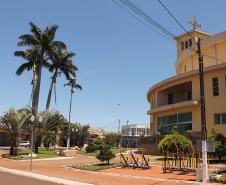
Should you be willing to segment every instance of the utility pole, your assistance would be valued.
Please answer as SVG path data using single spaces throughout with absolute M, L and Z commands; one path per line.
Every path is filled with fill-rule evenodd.
M 118 134 L 120 134 L 120 133 L 121 127 L 120 129 L 121 126 L 120 119 L 119 117 L 118 124 Z M 120 109 L 121 104 L 118 104 L 118 105 Z
M 201 52 L 200 39 L 201 38 L 195 38 L 197 46 L 197 51 L 199 63 L 199 69 L 200 87 L 200 97 L 201 115 L 201 124 L 202 142 L 202 169 L 203 183 L 206 183 L 208 179 L 208 173 L 207 154 L 207 138 L 206 119 L 205 102 L 205 98 L 204 79 L 204 69 L 203 56 Z
M 128 126 L 129 120 L 127 120 L 126 134 L 126 148 L 128 148 L 129 144 L 128 146 L 129 139 Z
M 120 134 L 120 126 L 121 128 L 120 118 L 118 121 L 118 134 Z

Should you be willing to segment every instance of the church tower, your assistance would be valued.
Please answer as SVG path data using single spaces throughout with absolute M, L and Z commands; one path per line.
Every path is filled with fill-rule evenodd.
M 177 53 L 176 70 L 177 74 L 183 73 L 194 70 L 195 68 L 193 67 L 197 65 L 193 63 L 197 60 L 197 57 L 195 57 L 196 45 L 194 38 L 196 37 L 201 39 L 202 40 L 206 39 L 212 36 L 212 35 L 208 33 L 201 30 L 201 24 L 197 22 L 196 16 L 193 16 L 193 18 L 187 22 L 192 25 L 192 30 L 190 30 L 187 34 L 186 32 L 176 37 L 177 45 Z M 189 55 L 191 57 L 186 57 Z M 191 53 L 191 52 L 193 52 L 192 56 Z

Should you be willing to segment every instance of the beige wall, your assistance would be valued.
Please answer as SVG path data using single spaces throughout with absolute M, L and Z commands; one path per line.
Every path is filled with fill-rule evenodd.
M 226 35 L 220 34 L 219 34 L 221 37 L 219 42 L 215 42 L 215 40 L 217 40 L 219 36 L 218 35 L 212 36 L 208 36 L 208 37 L 199 33 L 195 33 L 198 37 L 204 39 L 201 43 L 202 49 L 202 53 L 204 56 L 204 66 L 206 67 L 214 65 L 221 63 L 226 62 Z M 181 41 L 188 39 L 190 39 L 188 35 L 177 38 L 177 53 L 176 70 L 177 74 L 179 74 L 191 71 L 198 69 L 198 59 L 197 54 L 189 49 L 187 49 L 183 51 L 180 50 L 180 45 Z M 196 47 L 193 40 L 193 48 L 197 48 Z M 193 35 L 195 35 L 195 34 L 194 32 Z M 210 42 L 207 41 L 211 40 L 210 41 Z M 215 59 L 217 58 L 218 60 Z
M 218 125 L 214 125 L 214 113 L 226 113 L 226 86 L 225 81 L 226 71 L 226 67 L 222 68 L 216 69 L 205 72 L 205 79 L 206 111 L 207 129 L 209 133 L 211 128 L 215 128 L 219 131 L 226 135 L 226 124 Z M 152 110 L 153 121 L 152 128 L 154 135 L 157 131 L 157 120 L 159 116 L 168 115 L 185 112 L 192 112 L 192 130 L 195 132 L 201 131 L 201 123 L 200 110 L 200 106 L 195 106 L 181 107 L 165 111 L 157 112 L 153 110 L 157 110 L 158 92 L 181 83 L 192 81 L 192 94 L 193 100 L 199 100 L 200 91 L 199 90 L 199 77 L 197 73 L 187 77 L 169 81 L 160 85 L 151 91 L 148 95 L 148 100 L 151 100 L 155 103 L 152 105 Z M 218 77 L 219 83 L 219 97 L 213 97 L 212 81 L 212 77 Z

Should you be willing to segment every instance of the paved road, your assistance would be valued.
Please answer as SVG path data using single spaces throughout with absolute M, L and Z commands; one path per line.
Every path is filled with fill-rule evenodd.
M 0 185 L 60 185 L 58 184 L 51 183 L 44 181 L 42 181 L 31 178 L 20 176 L 13 175 L 8 173 L 4 173 L 0 172 Z

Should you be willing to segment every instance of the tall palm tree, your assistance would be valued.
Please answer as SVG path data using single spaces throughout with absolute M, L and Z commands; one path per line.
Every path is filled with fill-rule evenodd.
M 48 95 L 46 106 L 46 111 L 50 111 L 49 110 L 51 99 L 52 91 L 54 86 L 56 85 L 56 81 L 59 74 L 63 73 L 68 81 L 69 79 L 70 81 L 71 77 L 75 77 L 75 73 L 78 69 L 77 66 L 74 65 L 71 59 L 74 55 L 75 57 L 75 53 L 69 52 L 65 51 L 67 50 L 57 49 L 57 50 L 54 57 L 53 58 L 53 62 L 51 66 L 49 67 L 49 71 L 53 73 L 52 77 L 51 78 L 51 82 Z
M 18 42 L 18 46 L 27 46 L 30 48 L 24 51 L 16 51 L 14 55 L 19 56 L 28 60 L 28 62 L 23 64 L 18 68 L 17 73 L 19 75 L 23 73 L 25 69 L 30 70 L 33 68 L 34 73 L 33 84 L 32 110 L 33 113 L 36 117 L 38 110 L 39 94 L 41 81 L 42 67 L 47 65 L 44 64 L 50 59 L 52 60 L 55 54 L 55 51 L 57 48 L 66 49 L 66 45 L 63 42 L 59 41 L 55 41 L 55 35 L 58 28 L 58 26 L 56 25 L 52 25 L 47 27 L 43 30 L 41 30 L 38 26 L 31 22 L 30 25 L 30 34 L 24 34 L 19 37 L 20 41 Z
M 74 92 L 75 88 L 76 89 L 82 90 L 82 86 L 76 83 L 76 79 L 71 79 L 70 78 L 69 83 L 68 83 L 63 86 L 70 86 L 71 88 L 71 94 L 70 101 L 69 114 L 69 118 L 68 129 L 68 133 L 67 146 L 67 150 L 69 149 L 70 145 L 70 130 L 71 114 L 72 100 L 72 96 Z

